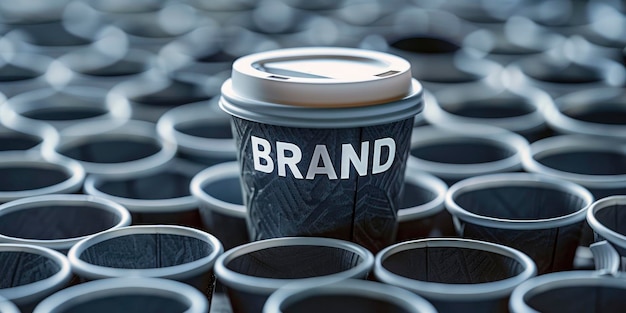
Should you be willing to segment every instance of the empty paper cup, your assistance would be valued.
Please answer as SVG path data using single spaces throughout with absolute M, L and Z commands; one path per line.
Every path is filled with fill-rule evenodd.
M 131 212 L 133 225 L 146 224 L 166 224 L 186 226 L 202 229 L 202 222 L 198 209 L 198 201 L 190 194 L 189 185 L 192 179 L 197 172 L 195 168 L 190 168 L 174 160 L 166 167 L 162 167 L 160 171 L 148 174 L 141 174 L 129 177 L 113 178 L 98 176 L 90 176 L 86 178 L 84 185 L 84 193 L 108 199 L 124 206 Z
M 373 265 L 373 254 L 366 249 L 354 243 L 338 239 L 315 237 L 283 237 L 256 241 L 230 249 L 219 257 L 215 265 L 215 273 L 218 279 L 225 287 L 234 312 L 256 313 L 261 311 L 265 302 L 272 292 L 290 283 L 297 282 L 323 282 L 330 279 L 338 280 L 352 278 L 365 279 Z
M 534 313 L 541 312 L 545 313 L 562 312 L 616 313 L 621 312 L 626 304 L 626 288 L 623 275 L 616 277 L 593 271 L 567 271 L 556 273 L 552 273 L 535 277 L 517 287 L 512 293 L 509 307 L 511 313 Z
M 396 239 L 397 242 L 413 239 L 432 237 L 446 237 L 455 235 L 454 228 L 450 214 L 445 210 L 444 201 L 448 186 L 440 179 L 428 173 L 409 168 L 406 173 L 400 208 L 398 211 L 398 229 Z
M 626 257 L 626 230 L 624 222 L 626 215 L 626 195 L 617 195 L 600 199 L 596 201 L 591 205 L 587 214 L 587 221 L 589 225 L 593 230 L 595 234 L 595 241 L 598 242 L 605 240 L 618 252 L 621 258 Z M 622 260 L 621 269 L 626 266 Z
M 626 92 L 623 87 L 608 87 L 577 91 L 555 99 L 553 105 L 546 106 L 545 117 L 551 128 L 563 133 L 570 134 L 593 135 L 608 137 L 612 137 L 623 140 L 626 136 L 626 104 Z
M 130 226 L 106 231 L 82 240 L 73 246 L 68 253 L 68 258 L 75 274 L 83 280 L 93 280 L 107 278 L 135 276 L 172 279 L 190 284 L 200 291 L 210 300 L 212 296 L 215 280 L 213 273 L 213 267 L 217 258 L 223 251 L 222 245 L 217 238 L 205 232 L 191 228 L 169 225 L 143 225 L 141 226 Z
M 275 50 L 245 56 L 235 61 L 231 78 L 222 85 L 221 108 L 232 116 L 233 134 L 236 143 L 242 176 L 244 200 L 249 212 L 249 228 L 251 239 L 255 240 L 286 236 L 319 236 L 350 240 L 376 251 L 394 241 L 398 206 L 414 118 L 422 109 L 422 89 L 419 83 L 411 77 L 410 64 L 405 60 L 390 54 L 360 49 L 312 47 Z
M 0 267 L 3 271 L 0 281 L 0 296 L 5 298 L 17 305 L 22 313 L 30 313 L 39 302 L 49 295 L 67 286 L 72 275 L 69 262 L 65 256 L 58 252 L 47 248 L 29 245 L 15 244 L 0 244 Z
M 451 186 L 446 196 L 446 207 L 453 216 L 458 235 L 467 238 L 495 242 L 515 248 L 529 255 L 536 263 L 539 274 L 556 271 L 572 269 L 574 257 L 579 243 L 586 212 L 594 198 L 588 190 L 574 183 L 544 175 L 523 173 L 501 173 L 468 178 Z
M 7 103 L 7 108 L 15 114 L 29 122 L 34 121 L 48 123 L 59 131 L 70 126 L 80 123 L 92 123 L 105 120 L 110 123 L 122 123 L 129 119 L 131 111 L 127 102 L 119 101 L 106 101 L 108 90 L 94 87 L 74 86 L 66 86 L 60 90 L 56 88 L 48 88 L 29 91 L 13 97 Z
M 438 311 L 427 301 L 413 293 L 398 287 L 374 282 L 350 279 L 338 282 L 323 284 L 294 284 L 287 287 L 280 288 L 269 297 L 263 308 L 263 313 L 309 313 L 316 312 L 337 313 L 352 312 L 373 313 L 377 312 L 394 313 L 434 313 Z
M 171 280 L 154 278 L 126 277 L 99 280 L 85 283 L 62 290 L 48 297 L 35 308 L 34 313 L 85 313 L 108 312 L 169 312 L 192 313 L 209 313 L 209 304 L 204 296 L 192 287 L 186 284 Z
M 42 149 L 44 156 L 48 159 L 73 159 L 82 165 L 87 173 L 110 177 L 126 177 L 157 172 L 165 164 L 172 160 L 176 152 L 176 144 L 159 140 L 154 123 L 130 120 L 120 126 L 111 125 L 111 121 L 102 121 L 86 124 L 80 124 L 66 128 L 60 135 L 61 137 L 58 143 L 49 145 L 44 145 Z
M 430 173 L 442 179 L 449 185 L 466 178 L 486 174 L 522 170 L 521 159 L 523 154 L 528 147 L 528 143 L 522 136 L 504 129 L 472 124 L 467 124 L 466 126 L 453 129 L 447 127 L 427 126 L 414 128 L 411 140 L 411 148 L 407 167 Z
M 230 116 L 226 114 L 217 107 L 217 98 L 213 100 L 188 104 L 168 110 L 157 122 L 157 129 L 159 136 L 165 140 L 175 142 L 177 146 L 177 156 L 196 164 L 202 169 L 223 162 L 236 160 L 236 145 L 231 131 Z
M 488 242 L 465 239 L 451 239 L 433 238 L 399 243 L 385 248 L 376 255 L 374 274 L 379 281 L 409 290 L 429 300 L 441 313 L 464 312 L 506 312 L 509 297 L 514 288 L 528 279 L 536 275 L 536 265 L 527 255 L 510 247 Z
M 243 203 L 239 169 L 237 162 L 228 162 L 209 167 L 196 175 L 192 180 L 190 186 L 192 195 L 196 198 L 199 203 L 200 213 L 203 223 L 207 230 L 220 239 L 226 250 L 250 241 L 246 223 L 247 210 Z
M 79 191 L 82 186 L 85 175 L 85 171 L 78 162 L 66 159 L 48 160 L 44 160 L 38 151 L 6 151 L 0 153 L 0 203 L 33 196 L 49 194 L 68 193 Z
M 2 297 L 0 297 L 0 313 L 20 313 L 20 310 L 10 301 Z
M 129 212 L 121 205 L 106 199 L 84 195 L 58 194 L 60 195 L 46 195 L 30 197 L 12 201 L 0 205 L 0 242 L 36 245 L 52 249 L 65 253 L 77 242 L 89 236 L 107 230 L 130 225 L 131 221 Z

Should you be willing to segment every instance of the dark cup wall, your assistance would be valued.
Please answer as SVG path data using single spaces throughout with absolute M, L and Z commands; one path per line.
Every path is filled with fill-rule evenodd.
M 615 0 L 578 1 L 561 0 L 558 6 L 544 5 L 542 1 L 372 0 L 351 1 L 257 0 L 227 1 L 175 0 L 117 1 L 59 0 L 37 1 L 11 5 L 0 3 L 0 159 L 2 169 L 17 174 L 0 179 L 0 203 L 36 195 L 63 193 L 90 194 L 83 183 L 47 191 L 24 183 L 42 181 L 44 173 L 57 169 L 55 164 L 80 163 L 81 179 L 94 185 L 130 211 L 133 224 L 185 224 L 217 236 L 227 249 L 264 236 L 246 237 L 245 219 L 213 210 L 190 192 L 191 175 L 210 167 L 234 160 L 236 149 L 226 116 L 217 107 L 221 84 L 230 77 L 231 63 L 240 56 L 273 49 L 312 46 L 335 46 L 377 50 L 402 56 L 411 62 L 413 76 L 423 84 L 428 95 L 423 113 L 417 116 L 412 135 L 415 142 L 421 130 L 435 129 L 467 135 L 487 124 L 521 136 L 531 145 L 519 152 L 523 162 L 499 171 L 539 173 L 577 184 L 591 191 L 596 199 L 625 193 L 626 176 L 624 159 L 602 161 L 593 156 L 549 162 L 551 153 L 532 154 L 540 147 L 559 138 L 584 138 L 572 144 L 604 151 L 626 146 L 626 98 L 623 91 L 626 86 L 626 6 Z M 421 169 L 413 169 L 405 187 L 393 186 L 403 193 L 406 208 L 415 210 L 427 204 L 433 214 L 399 217 L 395 239 L 385 238 L 385 245 L 410 239 L 471 235 L 473 225 L 456 222 L 440 202 L 455 182 L 481 174 L 476 165 L 468 176 L 440 177 L 446 184 L 428 191 L 417 180 L 424 175 L 439 176 Z M 145 131 L 168 150 L 129 168 L 111 163 L 136 149 L 107 146 L 98 151 L 87 151 L 93 162 L 79 155 L 81 145 L 106 139 L 118 142 L 140 138 Z M 441 163 L 453 159 L 469 159 L 487 151 L 463 152 L 444 148 L 428 160 Z M 227 196 L 217 195 L 239 205 L 240 189 L 218 181 L 219 186 L 202 186 L 207 193 L 214 189 Z M 232 312 L 227 297 L 218 287 L 210 312 Z M 36 172 L 20 172 L 32 158 L 44 167 Z M 133 208 L 149 205 L 160 212 L 133 212 Z M 568 261 L 561 268 L 593 263 Z M 173 200 L 188 199 L 185 211 Z M 543 173 L 530 159 L 550 167 Z M 577 244 L 581 247 L 589 246 L 589 238 Z M 151 129 L 138 131 L 137 122 Z M 450 143 L 430 141 L 441 148 Z M 148 200 L 163 199 L 159 207 Z M 0 228 L 10 222 L 0 217 Z M 156 153 L 142 150 L 140 156 Z M 374 225 L 369 219 L 362 227 Z

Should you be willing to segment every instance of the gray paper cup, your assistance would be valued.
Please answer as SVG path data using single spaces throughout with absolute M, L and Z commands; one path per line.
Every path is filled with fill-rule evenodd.
M 263 313 L 299 313 L 322 312 L 333 313 L 354 312 L 371 313 L 378 312 L 395 313 L 399 312 L 408 313 L 433 313 L 437 312 L 429 302 L 418 296 L 404 289 L 389 285 L 374 282 L 348 279 L 343 281 L 326 284 L 297 284 L 279 289 L 270 296 L 264 306 Z
M 453 216 L 458 235 L 467 238 L 494 242 L 516 248 L 530 256 L 536 263 L 539 274 L 556 271 L 572 269 L 574 257 L 578 246 L 586 213 L 594 198 L 588 190 L 577 184 L 543 175 L 523 173 L 501 173 L 468 178 L 451 186 L 446 196 L 446 207 Z
M 402 242 L 388 247 L 376 254 L 374 274 L 379 281 L 407 289 L 414 292 L 430 301 L 441 313 L 464 312 L 507 312 L 508 297 L 517 285 L 536 275 L 536 267 L 533 261 L 525 254 L 515 249 L 494 243 L 465 239 L 454 239 L 432 238 L 428 239 Z
M 518 286 L 512 293 L 509 306 L 512 313 L 537 313 L 566 312 L 613 313 L 622 312 L 626 302 L 626 286 L 623 274 L 617 277 L 606 275 L 593 271 L 565 271 L 567 272 L 552 273 L 535 277 Z
M 596 242 L 601 242 L 605 240 L 612 246 L 617 253 L 617 262 L 616 266 L 624 271 L 626 268 L 626 262 L 623 261 L 626 256 L 626 231 L 624 221 L 626 217 L 626 195 L 616 195 L 597 200 L 591 205 L 587 214 L 587 221 L 589 225 L 593 230 Z M 596 260 L 596 268 L 599 268 L 598 263 Z M 596 258 L 596 254 L 594 251 L 594 258 Z
M 499 128 L 473 124 L 465 124 L 464 127 L 457 127 L 453 129 L 448 127 L 428 126 L 418 127 L 413 130 L 410 152 L 407 167 L 430 173 L 442 179 L 450 186 L 460 180 L 475 176 L 502 172 L 517 171 L 522 169 L 521 160 L 522 156 L 528 148 L 528 143 L 521 135 Z
M 131 217 L 126 208 L 112 201 L 98 197 L 82 195 L 60 194 L 56 195 L 49 195 L 35 196 L 16 200 L 0 205 L 0 242 L 28 244 L 45 247 L 65 253 L 77 242 L 89 236 L 106 230 L 130 225 Z
M 255 54 L 240 58 L 234 63 L 232 78 L 223 84 L 220 107 L 232 116 L 233 133 L 236 142 L 244 192 L 244 201 L 249 211 L 248 226 L 252 240 L 286 236 L 313 236 L 332 237 L 356 242 L 375 251 L 393 242 L 397 226 L 396 215 L 405 168 L 414 116 L 422 109 L 422 87 L 410 75 L 410 64 L 401 58 L 380 52 L 346 48 L 294 48 Z
M 400 208 L 398 212 L 398 232 L 396 238 L 397 242 L 413 239 L 432 237 L 454 236 L 455 232 L 451 216 L 445 209 L 444 203 L 445 197 L 448 187 L 442 180 L 433 175 L 415 169 L 409 168 L 405 175 L 405 180 Z
M 57 143 L 43 146 L 42 151 L 46 159 L 72 159 L 81 164 L 87 173 L 109 177 L 126 177 L 157 172 L 175 156 L 176 150 L 176 144 L 160 140 L 153 123 L 131 120 L 118 127 L 107 120 L 86 124 L 80 124 L 68 127 L 60 135 L 60 139 Z
M 42 158 L 39 151 L 6 151 L 0 153 L 0 203 L 2 203 L 28 197 L 49 194 L 70 193 L 79 191 L 83 183 L 85 172 L 83 168 L 78 162 L 67 159 L 46 160 Z
M 240 178 L 240 173 L 237 162 L 228 162 L 212 166 L 195 175 L 191 182 L 190 187 L 191 193 L 199 202 L 200 213 L 203 223 L 207 230 L 220 239 L 226 250 L 249 242 L 249 236 L 246 224 L 247 208 L 243 205 L 243 201 Z
M 20 313 L 19 307 L 18 309 L 17 306 L 10 301 L 2 297 L 0 297 L 0 313 Z
M 135 276 L 172 279 L 190 284 L 200 291 L 210 300 L 213 294 L 215 279 L 213 273 L 213 267 L 217 258 L 223 251 L 222 245 L 217 238 L 205 232 L 191 228 L 171 225 L 143 225 L 125 227 L 107 231 L 85 239 L 74 245 L 68 253 L 68 258 L 75 274 L 83 280 L 93 280 L 107 278 Z
M 197 168 L 189 166 L 174 159 L 167 167 L 163 167 L 157 172 L 146 174 L 141 174 L 130 177 L 110 178 L 99 176 L 89 176 L 84 182 L 84 193 L 108 199 L 123 205 L 131 212 L 133 225 L 146 224 L 165 224 L 187 226 L 202 229 L 203 227 L 198 208 L 198 202 L 189 191 L 189 185 L 192 179 L 197 172 Z
M 71 313 L 126 312 L 168 312 L 191 313 L 209 313 L 209 305 L 201 293 L 189 285 L 175 281 L 165 279 L 136 277 L 126 277 L 124 278 L 113 278 L 85 283 L 62 290 L 48 297 L 35 308 L 35 313 Z
M 0 296 L 5 298 L 17 305 L 22 313 L 30 313 L 39 302 L 49 295 L 67 286 L 72 275 L 69 262 L 65 256 L 60 253 L 50 249 L 31 245 L 13 244 L 0 244 L 0 266 L 3 270 L 3 274 L 1 279 Z
M 242 313 L 261 312 L 265 302 L 272 292 L 290 283 L 299 282 L 322 282 L 332 279 L 340 280 L 350 278 L 365 279 L 372 268 L 374 256 L 368 250 L 354 243 L 338 239 L 315 237 L 283 237 L 256 241 L 230 249 L 219 257 L 215 265 L 215 271 L 217 278 L 225 287 L 234 313 Z

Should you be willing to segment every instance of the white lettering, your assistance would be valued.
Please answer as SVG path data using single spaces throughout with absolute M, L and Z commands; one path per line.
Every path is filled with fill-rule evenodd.
M 302 155 L 300 148 L 296 145 L 291 143 L 276 141 L 278 176 L 286 177 L 286 167 L 289 167 L 294 177 L 298 179 L 302 179 L 303 177 L 296 164 L 301 161 Z M 291 151 L 291 156 L 287 156 L 286 151 Z
M 369 145 L 369 141 L 361 142 L 361 157 L 359 158 L 351 144 L 342 144 L 341 176 L 341 179 L 350 179 L 350 164 L 352 164 L 359 175 L 360 176 L 366 176 L 368 167 Z
M 325 145 L 316 145 L 309 166 L 306 177 L 306 179 L 314 179 L 315 175 L 319 174 L 323 174 L 327 175 L 329 179 L 333 180 L 337 179 L 337 175 L 335 171 L 327 149 Z M 320 160 L 322 161 L 322 165 L 320 167 Z
M 253 157 L 253 161 L 255 170 L 267 173 L 271 173 L 274 167 L 274 163 L 270 156 L 271 148 L 270 142 L 262 138 L 251 136 L 252 149 Z M 262 163 L 261 160 L 265 160 L 265 164 Z M 263 148 L 262 150 L 259 150 L 259 146 Z
M 395 154 L 396 148 L 395 141 L 391 138 L 381 138 L 383 139 L 378 139 L 374 141 L 373 164 L 372 170 L 372 174 L 376 174 L 381 173 L 388 170 L 391 166 L 395 158 Z M 386 162 L 383 164 L 381 164 L 381 151 L 383 146 L 388 147 L 388 156 Z

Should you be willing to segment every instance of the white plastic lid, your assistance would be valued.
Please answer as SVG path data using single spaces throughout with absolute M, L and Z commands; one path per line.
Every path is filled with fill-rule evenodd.
M 315 47 L 313 48 L 297 48 L 276 50 L 249 55 L 238 59 L 233 63 L 232 80 L 233 91 L 242 97 L 262 101 L 291 105 L 326 107 L 362 106 L 387 102 L 399 99 L 407 95 L 411 86 L 411 71 L 409 62 L 397 56 L 375 51 L 346 48 L 333 48 Z
M 422 87 L 411 75 L 411 67 L 409 62 L 397 56 L 376 51 L 349 48 L 309 47 L 275 50 L 249 55 L 238 59 L 234 62 L 231 78 L 223 84 L 221 91 L 220 107 L 229 114 L 245 119 L 268 124 L 298 127 L 312 127 L 316 128 L 339 127 L 339 128 L 382 124 L 412 117 L 422 110 Z

